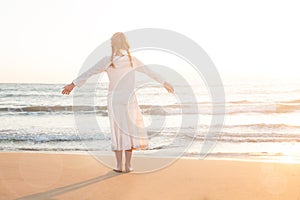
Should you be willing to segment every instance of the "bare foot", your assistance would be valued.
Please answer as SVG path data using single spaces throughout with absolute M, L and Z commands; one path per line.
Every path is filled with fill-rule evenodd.
M 123 170 L 115 169 L 114 167 L 113 171 L 121 173 L 122 171 Z
M 125 172 L 129 172 L 133 171 L 133 167 L 132 169 L 131 164 L 126 164 L 125 162 Z
M 117 167 L 113 169 L 114 171 L 118 172 L 122 172 L 122 166 L 121 165 L 117 165 Z

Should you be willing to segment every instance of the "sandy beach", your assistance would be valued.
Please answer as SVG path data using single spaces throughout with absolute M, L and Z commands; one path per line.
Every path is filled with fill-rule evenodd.
M 118 173 L 98 162 L 93 156 L 87 155 L 63 154 L 25 153 L 3 152 L 0 155 L 0 199 L 6 200 L 15 199 L 81 199 L 110 199 L 108 200 L 126 199 L 130 200 L 141 199 L 147 200 L 158 199 L 222 200 L 226 199 L 235 200 L 262 199 L 266 200 L 275 199 L 297 200 L 300 199 L 300 164 L 282 163 L 255 162 L 224 160 L 209 160 L 179 159 L 171 165 L 167 167 L 151 173 Z M 140 166 L 147 165 L 148 158 L 133 157 L 133 166 Z

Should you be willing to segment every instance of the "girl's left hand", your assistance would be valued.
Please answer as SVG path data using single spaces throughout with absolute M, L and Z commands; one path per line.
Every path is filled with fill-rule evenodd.
M 74 88 L 75 86 L 73 82 L 72 83 L 63 87 L 65 89 L 62 90 L 62 94 L 66 94 L 69 95 Z

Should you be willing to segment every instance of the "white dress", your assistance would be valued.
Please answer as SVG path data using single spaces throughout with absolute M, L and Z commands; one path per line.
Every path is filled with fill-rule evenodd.
M 109 85 L 107 102 L 108 116 L 110 121 L 111 135 L 111 150 L 130 150 L 128 149 L 140 150 L 148 148 L 148 142 L 147 131 L 144 126 L 142 115 L 134 92 L 135 84 L 135 71 L 142 72 L 163 85 L 164 79 L 157 73 L 151 70 L 140 61 L 136 57 L 132 56 L 133 68 L 131 67 L 129 58 L 126 54 L 125 56 L 115 56 L 113 61 L 115 68 L 110 67 L 110 57 L 105 57 L 96 64 L 72 81 L 76 86 L 81 87 L 86 81 L 92 75 L 106 71 L 109 78 Z

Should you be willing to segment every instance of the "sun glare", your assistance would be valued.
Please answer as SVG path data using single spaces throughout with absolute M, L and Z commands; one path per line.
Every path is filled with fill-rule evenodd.
M 299 156 L 296 150 L 290 146 L 291 147 L 286 147 L 286 148 L 281 150 L 282 152 L 282 156 L 280 156 L 279 161 L 282 163 L 300 163 Z

